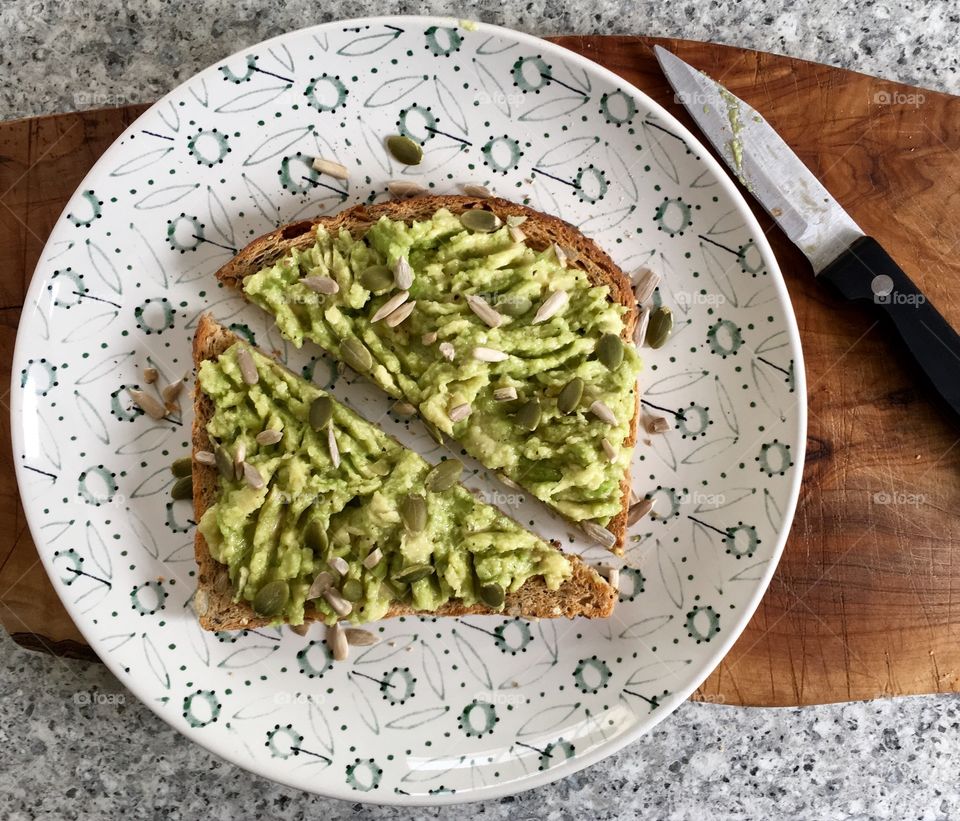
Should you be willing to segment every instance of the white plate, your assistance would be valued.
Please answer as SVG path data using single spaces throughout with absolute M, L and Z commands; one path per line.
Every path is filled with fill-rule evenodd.
M 694 690 L 729 648 L 758 604 L 782 549 L 798 494 L 805 438 L 805 394 L 799 338 L 781 275 L 760 228 L 727 176 L 697 141 L 669 114 L 619 77 L 560 47 L 504 29 L 443 19 L 395 17 L 333 23 L 290 33 L 238 53 L 191 78 L 141 116 L 100 159 L 69 203 L 46 245 L 26 299 L 14 360 L 12 429 L 22 499 L 39 552 L 70 614 L 103 661 L 140 699 L 189 738 L 251 771 L 301 788 L 344 799 L 393 803 L 445 803 L 501 796 L 563 777 L 622 748 L 665 717 Z M 385 196 L 384 183 L 396 177 L 417 179 L 443 194 L 472 181 L 577 224 L 629 270 L 646 265 L 664 274 L 657 300 L 674 308 L 678 324 L 669 345 L 644 355 L 643 391 L 648 405 L 682 413 L 676 430 L 638 446 L 634 490 L 654 494 L 659 517 L 633 529 L 616 615 L 604 622 L 402 619 L 382 624 L 382 643 L 332 667 L 319 631 L 308 639 L 271 629 L 231 635 L 202 633 L 190 609 L 194 568 L 189 504 L 169 504 L 169 462 L 188 451 L 189 407 L 181 425 L 133 413 L 125 388 L 138 383 L 148 359 L 169 379 L 188 369 L 195 319 L 206 309 L 323 382 L 332 371 L 285 344 L 258 311 L 219 289 L 211 275 L 239 247 L 277 224 Z M 381 147 L 384 136 L 400 130 L 424 140 L 425 160 L 419 167 L 396 167 Z M 370 418 L 380 417 L 387 402 L 368 386 L 339 382 L 336 390 Z M 309 160 L 320 154 L 353 168 L 349 182 L 316 177 Z M 412 440 L 402 427 L 388 420 L 386 430 Z M 555 527 L 537 512 L 538 527 Z

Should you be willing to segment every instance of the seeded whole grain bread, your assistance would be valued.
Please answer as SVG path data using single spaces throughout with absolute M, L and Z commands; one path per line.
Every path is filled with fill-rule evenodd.
M 622 340 L 632 346 L 638 311 L 630 280 L 599 246 L 573 226 L 558 218 L 501 198 L 483 198 L 454 195 L 431 195 L 368 205 L 357 205 L 335 215 L 290 223 L 252 241 L 215 273 L 217 279 L 226 286 L 242 291 L 242 279 L 270 265 L 293 249 L 309 247 L 313 242 L 314 227 L 319 224 L 332 234 L 346 228 L 354 237 L 361 236 L 383 216 L 396 221 L 409 222 L 428 219 L 442 207 L 456 215 L 470 209 L 481 208 L 491 211 L 504 221 L 508 216 L 524 216 L 523 230 L 526 244 L 539 252 L 554 243 L 575 252 L 576 260 L 572 263 L 584 269 L 591 284 L 609 286 L 611 298 L 626 307 Z M 610 550 L 619 555 L 623 553 L 628 524 L 631 484 L 629 467 L 621 483 L 621 510 L 606 526 L 617 540 Z M 634 414 L 624 447 L 633 448 L 636 443 L 640 409 L 640 393 L 637 389 Z
M 611 614 L 616 600 L 616 590 L 576 556 L 568 556 L 574 573 L 556 591 L 549 590 L 541 577 L 530 578 L 517 592 L 506 595 L 504 611 L 494 611 L 480 604 L 467 606 L 456 600 L 451 600 L 436 611 L 426 611 L 421 614 L 432 616 L 505 615 L 532 618 L 574 617 L 605 618 Z M 198 583 L 194 604 L 201 626 L 210 631 L 225 631 L 255 628 L 269 624 L 271 619 L 258 616 L 247 601 L 235 602 L 227 568 L 211 556 L 204 538 L 197 528 L 195 536 L 195 556 L 198 567 Z M 238 337 L 205 314 L 199 322 L 193 345 L 193 358 L 195 369 L 206 359 L 214 359 L 236 342 Z M 205 511 L 217 500 L 217 469 L 194 460 L 192 477 L 195 520 L 199 521 Z M 197 384 L 194 389 L 194 420 L 192 432 L 193 453 L 213 450 L 206 428 L 214 410 L 213 403 Z M 387 618 L 406 615 L 417 615 L 421 612 L 396 603 L 387 613 Z M 307 622 L 319 620 L 319 615 L 308 607 L 305 618 Z

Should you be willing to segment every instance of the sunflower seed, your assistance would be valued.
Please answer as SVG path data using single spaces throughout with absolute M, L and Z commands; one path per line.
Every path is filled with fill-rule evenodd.
M 387 183 L 387 190 L 393 196 L 398 198 L 400 197 L 417 196 L 426 193 L 426 188 L 418 183 L 411 181 L 395 180 Z
M 186 476 L 180 478 L 175 482 L 171 491 L 171 496 L 173 500 L 183 500 L 192 498 L 193 495 L 192 476 Z
M 161 390 L 161 396 L 168 407 L 176 402 L 182 391 L 184 384 L 183 379 L 179 379 L 170 383 Z
M 423 497 L 415 494 L 412 494 L 405 497 L 401 503 L 398 512 L 407 530 L 413 534 L 420 533 L 425 529 L 427 520 L 427 510 L 426 503 Z
M 661 275 L 649 269 L 644 267 L 635 272 L 632 278 L 634 283 L 634 294 L 638 304 L 642 306 L 649 301 L 661 280 Z
M 333 161 L 318 157 L 313 159 L 312 168 L 319 173 L 327 175 L 340 180 L 347 180 L 350 176 L 347 168 L 341 164 Z
M 630 507 L 628 513 L 627 522 L 630 527 L 635 524 L 650 513 L 654 506 L 654 499 L 642 499 Z
M 396 287 L 402 290 L 407 290 L 412 286 L 414 279 L 414 272 L 406 257 L 399 257 L 394 266 L 394 275 Z
M 158 420 L 163 418 L 166 414 L 166 409 L 160 401 L 151 395 L 136 389 L 127 389 L 135 404 L 152 418 Z
M 615 461 L 617 457 L 617 449 L 612 445 L 608 439 L 604 438 L 601 441 L 601 446 L 608 460 L 611 462 Z
M 264 487 L 264 482 L 262 476 L 256 467 L 247 462 L 242 462 L 242 468 L 244 481 L 253 489 L 260 489 Z
M 308 276 L 300 280 L 300 283 L 313 292 L 324 295 L 332 295 L 338 293 L 340 289 L 338 284 L 334 279 L 324 276 Z
M 528 220 L 526 215 L 508 215 L 505 220 L 508 225 L 513 227 L 517 227 L 521 225 Z
M 339 622 L 327 628 L 326 642 L 334 660 L 339 661 L 345 661 L 349 656 L 349 648 L 346 636 L 344 630 L 340 627 Z
M 455 350 L 453 345 L 449 342 L 444 342 L 440 343 L 439 350 L 442 356 L 447 360 L 452 362 L 455 355 Z
M 615 371 L 619 368 L 623 361 L 624 355 L 623 345 L 619 335 L 612 333 L 605 333 L 599 340 L 596 347 L 596 354 L 599 361 L 610 371 Z
M 439 334 L 435 331 L 430 331 L 422 335 L 421 340 L 422 344 L 426 346 L 430 346 L 436 342 Z
M 393 406 L 392 410 L 396 413 L 403 416 L 410 416 L 416 413 L 417 410 L 415 406 L 408 402 L 404 401 L 398 401 Z
M 658 415 L 651 415 L 644 418 L 644 426 L 648 433 L 653 434 L 657 434 L 664 433 L 671 430 L 672 426 L 670 422 L 666 417 Z
M 605 547 L 610 548 L 614 546 L 616 542 L 616 536 L 605 528 L 590 521 L 585 521 L 581 523 L 582 530 L 588 537 L 597 543 Z
M 379 547 L 375 547 L 365 558 L 362 563 L 366 569 L 372 569 L 379 564 L 383 557 L 382 551 Z
M 473 358 L 480 361 L 489 362 L 501 362 L 509 359 L 509 354 L 498 350 L 481 346 L 473 348 L 472 354 Z
M 560 290 L 552 293 L 541 305 L 538 309 L 533 319 L 533 324 L 538 324 L 548 320 L 565 307 L 569 299 L 567 292 Z
M 307 622 L 302 623 L 304 624 L 294 625 L 289 625 L 289 628 L 291 631 L 299 636 L 304 637 L 310 632 L 311 624 Z
M 477 184 L 468 184 L 462 184 L 462 189 L 465 195 L 480 198 L 488 198 L 491 196 L 491 192 L 485 186 Z
M 651 313 L 645 335 L 645 341 L 648 346 L 655 349 L 662 347 L 666 342 L 670 335 L 673 327 L 673 318 L 672 311 L 667 306 L 661 306 Z
M 542 412 L 540 402 L 535 398 L 528 401 L 520 407 L 516 415 L 516 422 L 524 429 L 532 432 L 537 428 L 540 422 Z
M 143 376 L 145 384 L 154 384 L 157 380 L 159 375 L 157 369 L 153 367 L 145 367 L 143 370 Z
M 508 228 L 508 232 L 513 242 L 518 243 L 524 242 L 526 238 L 526 234 L 518 226 L 510 225 Z
M 463 227 L 471 231 L 482 233 L 488 233 L 497 229 L 501 224 L 499 219 L 493 212 L 483 209 L 477 208 L 464 211 L 460 216 L 460 221 Z
M 373 364 L 373 360 L 372 355 L 365 345 L 357 339 L 349 338 L 340 343 L 340 356 L 344 363 L 359 373 L 365 373 L 369 371 Z
M 578 377 L 570 379 L 560 392 L 557 398 L 557 409 L 564 414 L 568 414 L 574 411 L 579 405 L 583 395 L 584 387 L 584 380 Z
M 341 461 L 339 449 L 336 438 L 335 432 L 331 420 L 328 424 L 327 429 L 328 446 L 330 458 L 334 468 L 339 468 Z
M 634 332 L 633 339 L 636 346 L 642 346 L 645 338 L 651 313 L 650 306 L 641 309 Z
M 243 465 L 246 455 L 246 447 L 243 442 L 239 442 L 237 445 L 234 456 L 234 466 L 235 478 L 239 480 L 243 478 Z
M 278 443 L 283 438 L 283 432 L 275 429 L 266 429 L 257 434 L 255 440 L 259 445 L 264 446 L 272 445 Z
M 381 292 L 391 288 L 394 284 L 394 275 L 390 268 L 385 265 L 373 265 L 363 270 L 359 276 L 359 283 L 365 288 L 373 292 Z
M 323 571 L 316 575 L 306 595 L 306 600 L 314 599 L 322 595 L 324 591 L 333 586 L 334 578 L 329 572 Z
M 448 459 L 438 464 L 431 469 L 425 480 L 425 486 L 432 492 L 443 492 L 453 487 L 459 480 L 463 470 L 463 463 L 456 459 Z
M 560 246 L 555 243 L 551 246 L 557 261 L 563 269 L 567 267 L 568 257 L 566 251 Z
M 349 565 L 346 560 L 339 556 L 334 556 L 328 561 L 328 565 L 341 576 L 345 576 L 349 571 Z
M 617 425 L 617 420 L 615 416 L 608 406 L 600 400 L 596 400 L 591 404 L 590 409 L 593 414 L 599 419 L 604 422 L 611 425 Z
M 474 313 L 486 324 L 492 328 L 497 328 L 503 322 L 503 317 L 486 302 L 483 298 L 478 295 L 471 294 L 466 297 L 467 304 Z
M 393 157 L 399 162 L 408 165 L 416 165 L 420 163 L 423 156 L 423 152 L 421 146 L 416 142 L 408 137 L 400 135 L 392 135 L 386 139 L 387 148 Z
M 244 348 L 238 348 L 236 355 L 236 361 L 242 376 L 244 382 L 249 385 L 257 384 L 259 378 L 257 368 L 252 356 L 249 351 Z
M 342 618 L 348 616 L 352 611 L 352 605 L 347 601 L 334 589 L 331 587 L 322 591 L 322 595 L 328 604 L 335 613 Z
M 493 394 L 494 399 L 499 402 L 506 401 L 511 401 L 517 399 L 517 389 L 511 385 L 506 387 L 498 388 L 494 389 Z
M 359 628 L 348 628 L 343 631 L 349 645 L 362 647 L 377 645 L 380 641 L 372 632 Z
M 391 328 L 396 327 L 406 320 L 412 313 L 416 305 L 416 300 L 412 300 L 405 303 L 393 312 L 384 320 L 386 325 Z
M 409 291 L 402 290 L 385 301 L 381 307 L 375 312 L 371 318 L 371 323 L 375 323 L 386 318 L 409 298 Z
M 194 453 L 194 459 L 201 464 L 211 466 L 216 464 L 216 457 L 211 451 L 201 450 Z
M 456 423 L 465 420 L 470 414 L 472 409 L 470 405 L 466 403 L 455 405 L 448 413 L 448 417 L 450 421 Z

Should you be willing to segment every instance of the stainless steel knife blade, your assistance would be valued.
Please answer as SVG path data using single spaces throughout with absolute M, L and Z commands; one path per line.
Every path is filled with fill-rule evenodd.
M 706 75 L 659 46 L 653 48 L 663 71 L 679 100 L 687 109 L 701 130 L 744 186 L 761 204 L 786 234 L 810 260 L 815 273 L 820 273 L 865 234 L 862 230 L 805 165 L 790 147 L 758 112 Z

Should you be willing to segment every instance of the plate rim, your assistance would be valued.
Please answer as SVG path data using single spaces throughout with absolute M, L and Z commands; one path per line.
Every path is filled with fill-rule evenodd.
M 374 796 L 342 789 L 333 781 L 322 781 L 308 791 L 293 780 L 256 770 L 256 762 L 241 758 L 237 750 L 219 738 L 207 737 L 177 725 L 174 713 L 164 712 L 133 676 L 126 673 L 108 654 L 99 660 L 138 701 L 186 739 L 249 773 L 310 794 L 359 803 L 409 807 L 455 805 L 503 798 L 560 781 L 625 749 L 665 720 L 709 677 L 742 634 L 767 591 L 791 530 L 802 483 L 808 422 L 805 362 L 795 313 L 778 260 L 745 196 L 739 191 L 728 172 L 694 133 L 648 94 L 604 66 L 550 40 L 503 26 L 471 20 L 472 30 L 511 38 L 522 44 L 556 53 L 570 64 L 597 74 L 635 96 L 678 134 L 690 150 L 704 162 L 741 216 L 763 259 L 784 312 L 790 344 L 795 351 L 794 379 L 797 402 L 797 454 L 781 527 L 766 570 L 729 631 L 708 658 L 691 686 L 674 691 L 661 704 L 662 711 L 652 714 L 650 723 L 637 724 L 629 731 L 545 771 L 537 771 L 509 781 L 486 785 L 465 793 L 408 796 L 388 792 Z M 409 24 L 463 27 L 464 18 L 433 15 L 381 15 L 334 20 L 293 30 L 242 47 L 193 73 L 143 111 L 111 144 L 85 175 L 77 190 L 100 171 L 113 147 L 137 130 L 138 125 L 200 76 L 237 57 L 295 35 L 308 36 L 312 33 L 350 25 Z M 13 366 L 22 359 L 28 343 L 24 321 L 33 315 L 25 309 L 36 304 L 41 286 L 36 273 L 60 233 L 74 193 L 64 207 L 42 249 L 25 294 L 12 357 Z M 98 642 L 91 640 L 90 624 L 86 630 L 74 605 L 61 596 L 56 583 L 56 570 L 41 547 L 40 526 L 34 505 L 22 504 L 27 524 L 39 558 L 61 602 L 81 634 L 95 652 Z M 10 415 L 15 474 L 19 493 L 27 474 L 15 455 L 22 450 L 23 396 L 18 384 L 16 367 L 10 367 Z

